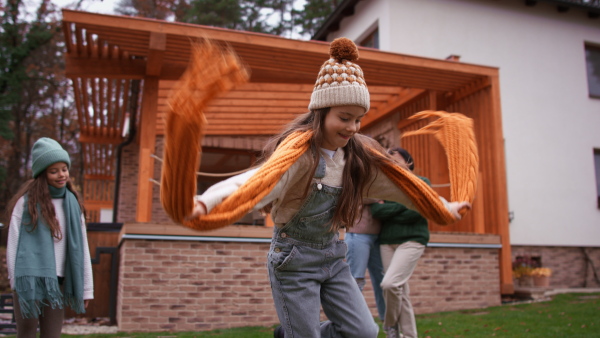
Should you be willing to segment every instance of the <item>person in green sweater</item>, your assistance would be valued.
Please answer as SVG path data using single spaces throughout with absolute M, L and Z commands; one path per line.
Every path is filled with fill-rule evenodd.
M 381 201 L 370 206 L 373 217 L 381 221 L 382 226 L 379 238 L 382 261 L 385 274 L 381 284 L 386 308 L 383 325 L 387 338 L 412 337 L 417 337 L 417 331 L 414 313 L 409 294 L 409 286 L 408 282 L 430 238 L 428 227 L 428 221 L 416 211 L 408 209 L 403 205 L 396 202 L 386 201 Z M 391 148 L 389 152 L 398 164 L 412 171 L 414 167 L 413 157 L 404 148 Z M 421 177 L 426 183 L 431 184 L 427 178 Z

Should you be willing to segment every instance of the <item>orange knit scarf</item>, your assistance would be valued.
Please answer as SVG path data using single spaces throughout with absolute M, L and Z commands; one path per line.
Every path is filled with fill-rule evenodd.
M 192 212 L 196 193 L 196 170 L 199 165 L 202 134 L 206 121 L 202 110 L 212 98 L 248 80 L 248 73 L 232 50 L 225 50 L 206 39 L 201 45 L 194 45 L 192 62 L 179 82 L 179 86 L 170 100 L 170 110 L 167 116 L 160 193 L 163 208 L 172 219 L 188 227 L 199 230 L 209 230 L 229 225 L 241 218 L 272 190 L 281 177 L 289 168 L 308 148 L 312 132 L 296 132 L 287 137 L 255 174 L 236 191 L 206 215 L 190 221 L 184 218 Z M 431 133 L 439 140 L 446 151 L 449 165 L 452 201 L 474 201 L 478 169 L 478 158 L 472 119 L 456 113 L 425 111 L 410 117 L 415 118 L 439 117 L 436 121 L 409 135 Z M 423 216 L 439 224 L 450 224 L 456 221 L 434 191 L 418 177 L 390 161 L 384 163 L 380 169 L 411 199 L 418 210 Z

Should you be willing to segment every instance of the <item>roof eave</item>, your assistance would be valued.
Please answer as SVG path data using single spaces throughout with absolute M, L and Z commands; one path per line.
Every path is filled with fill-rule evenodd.
M 356 5 L 360 0 L 343 0 L 341 4 L 336 7 L 332 13 L 328 16 L 323 24 L 312 37 L 312 40 L 322 41 L 326 41 L 328 33 L 335 31 L 339 29 L 339 25 L 343 18 L 354 14 L 354 9 Z

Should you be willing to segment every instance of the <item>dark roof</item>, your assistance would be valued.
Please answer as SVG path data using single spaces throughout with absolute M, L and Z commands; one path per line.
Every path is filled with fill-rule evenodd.
M 312 37 L 312 40 L 322 41 L 326 41 L 328 33 L 338 30 L 340 23 L 344 17 L 350 16 L 354 14 L 354 10 L 355 6 L 360 0 L 343 0 L 325 20 L 323 24 Z

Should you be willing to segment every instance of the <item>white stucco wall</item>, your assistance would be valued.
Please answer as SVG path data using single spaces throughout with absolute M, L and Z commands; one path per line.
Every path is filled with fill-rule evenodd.
M 443 59 L 452 54 L 460 55 L 463 62 L 498 67 L 500 71 L 501 95 L 507 171 L 509 208 L 515 215 L 510 225 L 511 243 L 515 245 L 539 245 L 600 246 L 600 211 L 597 207 L 597 198 L 593 148 L 600 148 L 600 99 L 588 98 L 584 42 L 600 43 L 600 19 L 589 19 L 584 11 L 573 9 L 566 13 L 558 13 L 554 5 L 540 1 L 533 7 L 526 7 L 523 1 L 449 0 L 365 0 L 357 5 L 355 15 L 342 20 L 341 30 L 332 34 L 331 38 L 341 36 L 356 38 L 374 22 L 379 22 L 381 49 L 404 54 Z

